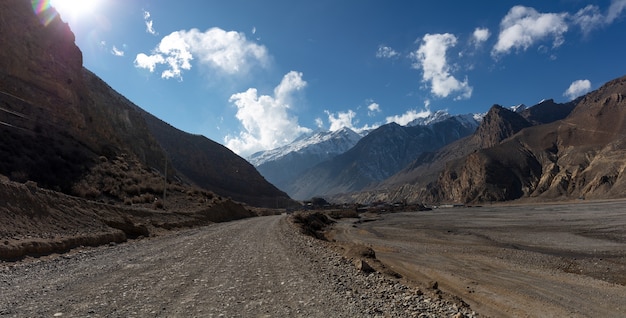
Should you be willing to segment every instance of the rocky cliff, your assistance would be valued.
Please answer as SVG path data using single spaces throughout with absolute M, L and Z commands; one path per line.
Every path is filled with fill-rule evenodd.
M 0 173 L 17 182 L 33 181 L 42 187 L 108 202 L 122 202 L 143 194 L 141 190 L 156 195 L 164 189 L 146 183 L 162 178 L 167 161 L 168 183 L 178 182 L 183 187 L 195 186 L 254 205 L 274 206 L 288 202 L 293 203 L 286 195 L 264 180 L 262 176 L 244 160 L 222 146 L 203 137 L 190 135 L 165 124 L 156 124 L 146 112 L 116 92 L 93 73 L 83 68 L 81 52 L 74 42 L 74 35 L 53 8 L 34 10 L 34 5 L 29 0 L 2 0 L 0 4 L 0 109 L 0 158 Z M 181 144 L 189 148 L 173 148 L 172 136 L 176 136 Z M 107 171 L 108 167 L 115 167 L 115 172 Z
M 442 173 L 434 188 L 434 196 L 446 201 L 465 202 L 497 201 L 524 198 L 542 200 L 550 199 L 601 198 L 614 198 L 623 197 L 626 189 L 626 182 L 623 171 L 626 167 L 626 106 L 626 76 L 609 82 L 599 89 L 584 96 L 567 118 L 549 124 L 534 126 L 523 130 L 496 146 L 478 151 L 460 160 L 450 163 Z
M 518 112 L 495 104 L 484 117 L 475 133 L 434 151 L 422 153 L 416 160 L 394 175 L 369 190 L 335 197 L 332 199 L 342 202 L 360 202 L 365 203 L 377 201 L 394 202 L 425 202 L 432 203 L 446 201 L 460 202 L 464 198 L 472 197 L 474 201 L 508 200 L 520 195 L 519 185 L 510 183 L 523 183 L 523 176 L 537 175 L 537 165 L 527 158 L 526 152 L 513 148 L 499 149 L 498 146 L 512 137 L 530 127 L 553 122 L 567 117 L 575 106 L 577 101 L 562 104 L 556 103 L 552 100 L 547 100 Z M 524 169 L 518 170 L 493 163 L 492 157 L 498 158 L 504 151 L 506 156 L 512 155 L 511 161 L 526 160 Z M 461 165 L 467 168 L 458 171 L 451 168 Z M 498 192 L 504 185 L 510 190 Z M 486 165 L 492 167 L 487 170 Z M 516 191 L 510 192 L 514 187 Z

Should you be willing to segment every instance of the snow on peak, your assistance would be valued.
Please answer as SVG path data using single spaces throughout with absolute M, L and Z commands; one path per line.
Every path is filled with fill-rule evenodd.
M 352 148 L 363 136 L 349 128 L 345 127 L 335 131 L 318 131 L 311 134 L 302 135 L 291 143 L 281 147 L 270 150 L 258 152 L 247 158 L 250 163 L 257 167 L 266 162 L 274 161 L 293 153 L 301 153 L 318 154 L 324 156 L 338 155 Z
M 450 115 L 447 111 L 443 110 L 439 110 L 426 117 L 415 119 L 406 126 L 428 126 L 452 118 L 467 127 L 478 127 L 478 126 L 485 114 L 472 114 Z
M 518 105 L 517 105 L 509 107 L 510 110 L 514 112 L 519 113 L 527 109 L 528 107 L 524 104 L 520 104 Z
M 432 113 L 429 115 L 425 117 L 415 119 L 407 124 L 406 126 L 424 126 L 433 124 L 447 119 L 451 117 L 452 117 L 447 111 L 443 110 L 439 110 L 434 113 Z

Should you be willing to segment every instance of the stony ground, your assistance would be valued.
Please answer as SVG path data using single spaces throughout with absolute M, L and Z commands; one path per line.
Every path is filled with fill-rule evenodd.
M 5 317 L 297 317 L 474 317 L 475 313 L 461 302 L 450 301 L 430 291 L 411 288 L 386 275 L 378 273 L 367 274 L 357 270 L 351 261 L 327 248 L 325 243 L 303 235 L 285 216 L 268 216 L 210 225 L 205 227 L 181 231 L 158 237 L 102 247 L 74 250 L 70 253 L 20 261 L 0 263 L 0 316 Z
M 330 236 L 340 242 L 356 242 L 373 248 L 378 259 L 390 268 L 415 282 L 437 280 L 441 290 L 459 296 L 483 316 L 496 317 L 626 317 L 626 206 L 624 201 L 605 201 L 601 202 L 575 202 L 568 204 L 517 205 L 513 206 L 499 205 L 467 208 L 437 209 L 430 211 L 373 215 L 339 222 Z

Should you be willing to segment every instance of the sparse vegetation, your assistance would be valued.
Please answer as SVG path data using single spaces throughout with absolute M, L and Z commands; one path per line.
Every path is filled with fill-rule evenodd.
M 325 228 L 330 225 L 334 223 L 334 221 L 328 217 L 325 213 L 317 211 L 313 212 L 298 212 L 292 215 L 292 219 L 294 223 L 300 226 L 302 233 L 309 235 L 322 240 L 326 240 L 324 233 Z

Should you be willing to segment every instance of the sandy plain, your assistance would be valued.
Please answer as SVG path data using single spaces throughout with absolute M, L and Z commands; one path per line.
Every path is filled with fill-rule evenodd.
M 417 285 L 437 281 L 440 289 L 463 299 L 480 315 L 490 317 L 626 317 L 626 201 L 578 202 L 565 204 L 521 205 L 493 205 L 478 207 L 440 208 L 429 211 L 363 215 L 360 219 L 341 220 L 329 233 L 330 238 L 340 243 L 363 244 L 373 248 L 379 260 Z

